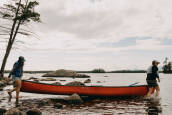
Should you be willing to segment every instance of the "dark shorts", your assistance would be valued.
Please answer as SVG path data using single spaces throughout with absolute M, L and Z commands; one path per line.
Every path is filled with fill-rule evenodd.
M 157 80 L 146 80 L 149 88 L 155 87 L 154 88 L 158 86 Z

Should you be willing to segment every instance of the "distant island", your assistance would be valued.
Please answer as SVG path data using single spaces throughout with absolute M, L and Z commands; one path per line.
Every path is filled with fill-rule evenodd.
M 98 71 L 94 69 L 94 72 L 93 70 L 89 71 L 76 71 L 76 73 L 146 73 L 146 71 L 144 70 L 122 70 L 108 71 L 99 71 L 98 69 Z M 39 73 L 49 73 L 54 71 L 52 70 L 41 70 L 39 71 L 24 71 L 24 73 L 28 73 L 32 74 Z M 10 71 L 11 70 L 6 70 L 5 73 L 9 73 Z
M 94 69 L 90 71 L 77 71 L 77 70 L 74 72 L 79 73 L 146 73 L 146 70 L 121 70 L 107 71 L 103 70 L 105 69 L 100 68 L 98 69 Z M 28 73 L 32 74 L 39 73 L 48 73 L 56 71 L 54 70 L 46 70 L 32 71 L 27 70 L 25 71 L 24 72 L 24 73 Z M 5 73 L 9 73 L 10 71 L 11 70 L 6 70 Z M 165 73 L 163 71 L 159 71 L 159 73 Z

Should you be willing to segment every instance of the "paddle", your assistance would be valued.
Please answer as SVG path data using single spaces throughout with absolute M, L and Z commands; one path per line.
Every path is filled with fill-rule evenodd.
M 134 83 L 128 86 L 133 86 L 141 82 L 136 82 Z

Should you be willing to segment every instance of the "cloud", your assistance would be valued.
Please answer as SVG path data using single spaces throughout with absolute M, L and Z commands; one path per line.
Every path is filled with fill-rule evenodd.
M 44 23 L 38 24 L 33 24 L 29 27 L 38 34 L 41 40 L 33 40 L 35 44 L 30 48 L 37 49 L 52 49 L 63 50 L 67 48 L 72 50 L 77 49 L 83 50 L 88 49 L 92 50 L 93 48 L 102 47 L 101 45 L 94 46 L 97 44 L 106 43 L 120 43 L 121 40 L 129 39 L 142 38 L 146 38 L 150 37 L 157 40 L 161 39 L 172 38 L 172 32 L 170 31 L 172 28 L 172 21 L 171 23 L 172 16 L 170 15 L 171 11 L 170 0 L 159 0 L 158 2 L 155 0 L 146 0 L 142 1 L 134 0 L 131 1 L 127 0 L 91 0 L 83 0 L 85 1 L 78 0 L 74 0 L 70 1 L 66 0 L 52 0 L 51 2 L 47 2 L 47 0 L 40 0 L 40 6 L 36 8 L 40 12 L 42 21 Z M 126 42 L 123 46 L 125 46 Z M 119 47 L 118 45 L 115 46 Z
M 172 34 L 170 30 L 172 29 L 171 22 L 172 17 L 169 15 L 171 12 L 170 0 L 161 0 L 157 2 L 156 0 L 146 0 L 142 1 L 132 0 L 133 1 L 123 0 L 120 1 L 116 0 L 93 0 L 84 0 L 86 1 L 74 0 L 70 1 L 64 0 L 55 0 L 51 2 L 47 2 L 46 0 L 41 0 L 40 5 L 37 9 L 40 11 L 43 24 L 35 25 L 36 31 L 40 34 L 41 41 L 37 41 L 36 45 L 31 48 L 43 50 L 48 49 L 48 50 L 67 51 L 101 51 L 114 50 L 125 51 L 125 49 L 130 50 L 128 49 L 134 50 L 134 48 L 139 49 L 145 50 L 150 49 L 159 50 L 159 48 L 154 46 L 144 47 L 145 44 L 139 42 L 145 42 L 138 39 L 143 38 L 151 38 L 152 40 L 146 41 L 152 44 L 153 40 L 157 42 L 166 39 L 172 39 Z M 127 39 L 137 39 L 139 46 L 136 47 L 135 44 L 130 44 L 134 46 L 126 47 L 127 42 L 119 49 L 120 45 L 113 45 L 113 43 L 120 44 L 121 41 Z M 106 47 L 98 44 L 104 44 L 106 43 L 117 48 L 110 48 L 106 44 Z M 44 45 L 48 43 L 52 45 Z
M 27 56 L 30 61 L 28 61 L 37 63 L 41 60 L 39 67 L 37 64 L 33 64 L 35 68 L 47 68 L 47 63 L 54 68 L 58 65 L 63 68 L 70 66 L 75 69 L 75 65 L 79 65 L 76 69 L 80 68 L 89 69 L 98 66 L 102 66 L 109 69 L 126 67 L 127 68 L 144 67 L 138 62 L 142 61 L 147 65 L 154 57 L 162 60 L 165 56 L 169 56 L 172 42 L 172 24 L 171 20 L 172 20 L 171 0 L 123 0 L 51 0 L 51 2 L 47 0 L 40 0 L 40 5 L 35 9 L 40 12 L 42 23 L 37 24 L 33 22 L 28 28 L 39 35 L 40 40 L 34 39 L 32 36 L 29 40 L 22 36 L 18 36 L 17 39 L 25 42 L 27 44 L 21 45 L 19 53 L 24 52 L 23 55 Z M 50 61 L 44 64 L 45 59 L 46 60 Z M 16 47 L 20 47 L 17 43 Z M 60 60 L 60 63 L 56 60 Z
M 89 0 L 84 1 L 76 0 L 68 1 L 64 0 L 63 3 L 61 0 L 55 1 L 50 2 L 52 3 L 45 4 L 45 0 L 40 2 L 40 7 L 41 7 L 40 11 L 42 15 L 42 19 L 45 24 L 44 29 L 47 31 L 51 31 L 56 30 L 60 32 L 64 32 L 73 34 L 80 39 L 114 39 L 116 42 L 127 37 L 145 37 L 149 36 L 157 38 L 158 37 L 171 37 L 172 35 L 170 31 L 171 27 L 171 22 L 170 20 L 172 17 L 167 14 L 171 14 L 171 7 L 167 4 L 171 4 L 170 0 L 161 0 L 157 2 L 156 0 L 149 0 L 139 1 L 135 0 L 131 1 L 125 0 L 117 1 L 119 0 L 111 0 L 105 1 L 107 0 L 97 1 L 92 2 Z M 53 7 L 55 3 L 57 7 Z

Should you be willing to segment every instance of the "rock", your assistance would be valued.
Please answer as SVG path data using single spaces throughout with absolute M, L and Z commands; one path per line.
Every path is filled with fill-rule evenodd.
M 74 94 L 70 96 L 65 98 L 66 99 L 63 99 L 69 103 L 74 104 L 78 104 L 83 103 L 83 101 L 79 95 L 75 93 L 76 94 Z
M 97 83 L 101 83 L 101 81 L 97 81 Z
M 13 109 L 8 109 L 10 110 L 6 111 L 4 115 L 23 115 L 23 113 L 17 108 L 11 108 Z
M 65 80 L 59 80 L 62 81 L 67 81 Z
M 90 76 L 83 74 L 78 74 L 75 76 L 73 77 L 80 78 L 90 78 Z
M 4 108 L 0 108 L 0 115 L 3 115 L 7 110 Z
M 3 91 L 3 87 L 0 87 L 0 91 Z
M 14 84 L 13 81 L 10 81 L 6 84 L 9 85 L 13 85 Z
M 72 77 L 75 78 L 73 77 L 80 78 L 89 78 L 90 76 L 82 74 L 78 74 L 74 71 L 70 70 L 59 69 L 61 70 L 57 70 L 53 72 L 48 73 L 43 75 L 42 77 Z
M 49 99 L 44 99 L 40 101 L 39 106 L 42 106 L 49 105 L 53 102 Z
M 77 81 L 73 81 L 75 82 L 70 82 L 64 85 L 69 86 L 85 86 L 85 84 L 81 82 Z
M 7 85 L 7 81 L 5 80 L 1 80 L 0 83 L 0 87 L 3 87 Z
M 27 111 L 29 109 L 25 106 L 19 105 L 21 106 L 17 108 L 21 111 Z
M 61 83 L 59 82 L 56 82 L 51 84 L 55 85 L 61 85 Z
M 39 82 L 39 80 L 37 79 L 32 80 L 35 82 Z
M 105 76 L 103 77 L 107 77 L 109 76 Z
M 38 80 L 38 78 L 32 77 L 31 77 L 27 80 Z
M 44 79 L 39 80 L 41 81 L 56 81 L 56 79 L 52 78 L 46 78 Z
M 42 112 L 38 109 L 30 109 L 32 110 L 28 110 L 26 113 L 26 115 L 42 115 Z
M 54 106 L 54 108 L 58 109 L 62 109 L 63 107 L 63 105 L 59 103 L 55 103 Z
M 52 103 L 64 103 L 65 102 L 64 98 L 51 98 L 50 101 L 51 99 Z
M 91 83 L 91 79 L 88 79 L 83 82 L 85 83 Z

